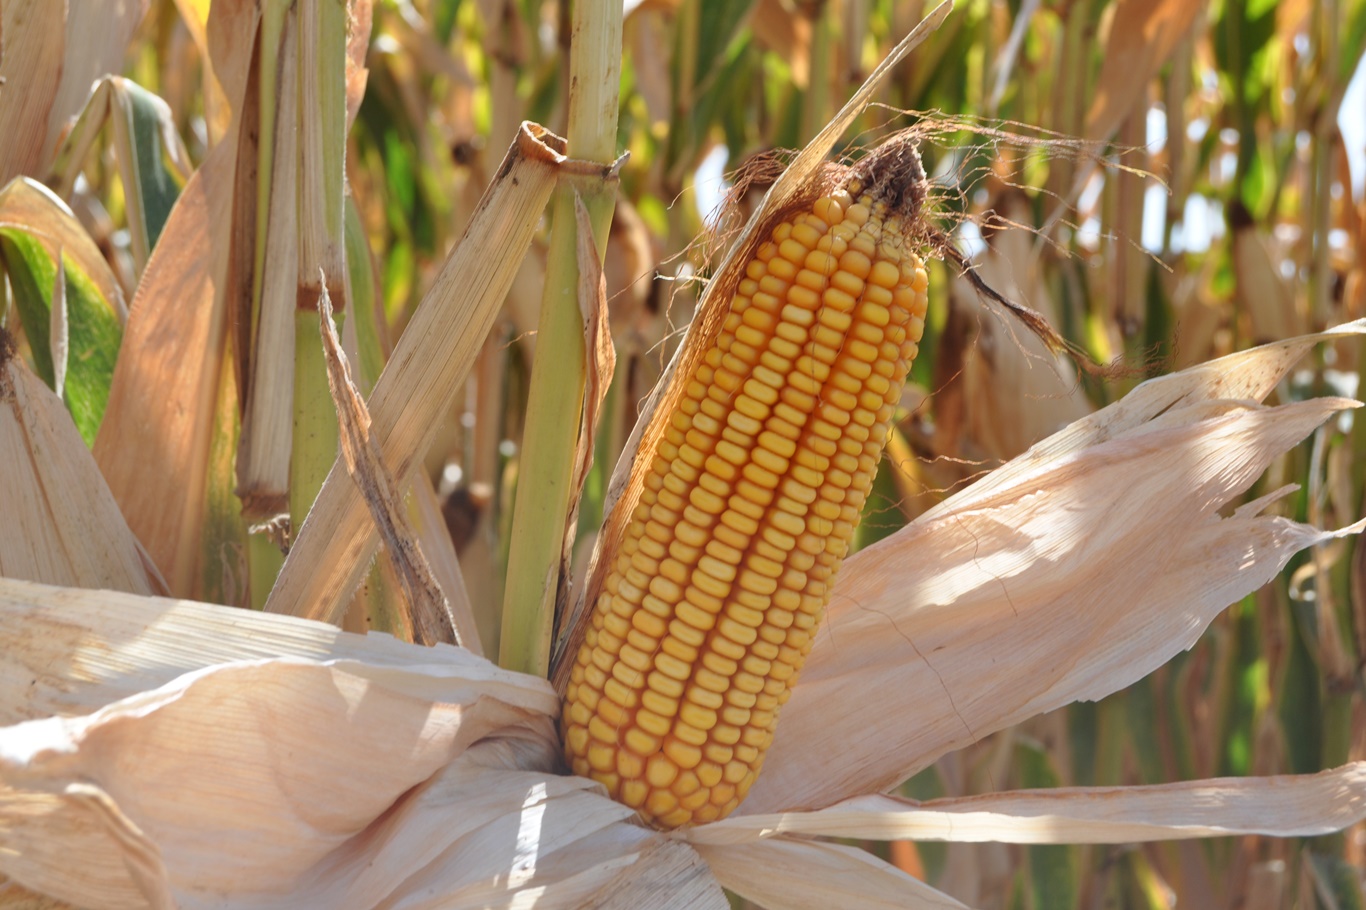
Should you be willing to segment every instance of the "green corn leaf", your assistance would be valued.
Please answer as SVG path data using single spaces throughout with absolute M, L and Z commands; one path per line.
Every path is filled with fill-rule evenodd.
M 63 398 L 85 442 L 92 445 L 104 412 L 123 330 L 115 311 L 73 257 L 64 254 L 67 343 Z M 15 304 L 31 349 L 35 370 L 50 386 L 57 387 L 51 334 L 53 297 L 57 276 L 56 259 L 34 234 L 15 226 L 0 227 L 0 258 L 10 281 Z

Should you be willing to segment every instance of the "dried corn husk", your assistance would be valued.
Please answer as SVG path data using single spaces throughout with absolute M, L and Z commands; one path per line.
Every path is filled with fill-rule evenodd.
M 142 594 L 165 593 L 165 582 L 126 523 L 62 401 L 15 356 L 10 340 L 0 329 L 0 466 L 0 502 L 5 503 L 4 519 L 0 521 L 0 576 L 74 587 L 105 588 Z
M 558 776 L 554 691 L 543 681 L 507 672 L 446 645 L 431 649 L 343 633 L 325 624 L 191 603 L 0 580 L 0 695 L 0 824 L 0 870 L 25 886 L 90 906 L 368 906 L 442 895 L 427 906 L 549 906 L 725 907 L 717 883 L 774 907 L 955 907 L 961 905 L 863 851 L 808 838 L 820 836 L 1106 843 L 1247 833 L 1305 836 L 1335 830 L 1366 818 L 1366 765 L 1358 763 L 1316 775 L 1197 782 L 1142 788 L 1064 789 L 915 803 L 875 795 L 902 773 L 1002 724 L 1077 698 L 1099 698 L 1187 646 L 1221 608 L 1258 586 L 1296 550 L 1338 535 L 1260 513 L 1276 493 L 1220 519 L 1218 509 L 1260 473 L 1261 465 L 1346 402 L 1328 399 L 1271 407 L 1256 403 L 1314 341 L 1366 333 L 1362 323 L 1237 355 L 1142 385 L 1122 401 L 1074 424 L 845 565 L 826 631 L 813 651 L 759 783 L 732 819 L 667 835 L 642 828 L 587 780 Z M 66 860 L 74 849 L 90 859 L 75 871 Z M 926 654 L 944 682 L 928 682 Z M 1129 490 L 1147 505 L 1118 502 Z

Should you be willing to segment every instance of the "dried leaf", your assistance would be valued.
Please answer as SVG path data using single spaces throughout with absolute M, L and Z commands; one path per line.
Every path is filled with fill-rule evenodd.
M 435 576 L 446 596 L 460 644 L 478 656 L 485 656 L 474 615 L 472 602 L 463 575 L 455 546 L 444 518 L 440 501 L 429 477 L 421 473 L 415 478 L 410 495 L 412 515 L 419 541 Z
M 586 386 L 579 432 L 573 456 L 574 465 L 570 479 L 570 492 L 559 571 L 561 582 L 557 587 L 556 617 L 560 617 L 571 592 L 570 580 L 580 501 L 584 485 L 593 463 L 593 451 L 604 404 L 616 364 L 616 355 L 612 340 L 604 274 L 594 240 L 588 212 L 579 194 L 575 192 L 574 199 L 577 228 L 577 259 L 579 278 L 577 298 L 582 319 L 585 350 Z
M 526 249 L 559 172 L 580 167 L 562 155 L 563 141 L 531 124 L 525 124 L 493 184 L 402 338 L 369 399 L 374 434 L 397 480 L 406 480 L 418 454 L 425 451 L 443 414 L 463 382 L 507 292 L 521 253 Z M 302 528 L 267 604 L 267 610 L 337 621 L 375 548 L 376 534 L 363 502 L 345 471 L 335 465 Z
M 1224 398 L 1262 397 L 1312 341 L 1365 330 L 1358 322 L 1335 331 L 1251 351 L 1142 385 L 1118 403 L 1074 424 L 882 542 L 847 560 L 819 636 L 784 713 L 762 774 L 740 812 L 753 813 L 818 806 L 893 786 L 945 753 L 1026 718 L 1080 699 L 1095 700 L 1137 679 L 1193 643 L 1205 626 L 1230 603 L 1267 583 L 1296 551 L 1334 536 L 1289 520 L 1256 514 L 1266 503 L 1252 503 L 1221 519 L 1218 510 L 1249 487 L 1275 457 L 1351 401 L 1324 398 L 1274 408 Z M 842 757 L 834 767 L 825 757 L 834 750 Z
M 1181 0 L 1119 0 L 1115 8 L 1100 73 L 1095 84 L 1092 106 L 1087 116 L 1086 137 L 1098 141 L 1106 141 L 1138 104 L 1145 103 L 1149 83 L 1195 22 L 1202 5 Z
M 242 245 L 243 272 L 260 270 L 259 280 L 242 284 L 239 302 L 246 331 L 238 356 L 242 364 L 245 408 L 242 415 L 236 462 L 237 489 L 249 520 L 260 520 L 287 511 L 294 414 L 295 309 L 299 262 L 298 191 L 299 155 L 297 121 L 297 56 L 294 29 L 295 16 L 285 16 L 277 60 L 278 90 L 267 88 L 275 97 L 275 122 L 285 126 L 260 130 L 261 142 L 273 137 L 268 167 L 257 165 L 258 149 L 253 144 L 239 151 L 240 162 L 234 189 L 239 198 L 234 210 L 234 240 Z M 261 116 L 261 106 L 251 103 L 244 116 Z M 259 284 L 259 299 L 252 302 L 253 284 Z M 266 211 L 261 213 L 256 206 L 264 195 Z
M 340 449 L 348 472 L 359 488 L 386 545 L 408 601 L 415 641 L 429 646 L 441 642 L 461 644 L 449 604 L 427 561 L 406 513 L 406 507 L 397 485 L 386 467 L 370 430 L 371 421 L 363 398 L 351 379 L 349 365 L 332 321 L 332 306 L 324 277 L 318 306 L 329 388 L 336 408 L 340 429 Z
M 0 32 L 4 37 L 4 52 L 0 60 L 0 135 L 6 138 L 0 145 L 0 185 L 19 175 L 43 177 L 52 147 L 48 142 L 50 117 L 55 113 L 54 103 L 60 86 L 66 39 L 66 4 L 47 0 L 8 0 L 0 9 Z
M 1309 837 L 1340 831 L 1366 819 L 1366 762 L 1356 762 L 1315 774 L 1207 780 L 1132 787 L 1056 788 L 935 800 L 923 803 L 875 795 L 856 797 L 818 811 L 735 817 L 690 831 L 690 843 L 726 845 L 784 834 L 860 839 L 1045 844 L 1112 844 L 1253 834 L 1281 837 Z
M 215 432 L 214 418 L 220 399 L 226 327 L 223 306 L 216 300 L 213 250 L 224 247 L 214 242 L 214 233 L 228 223 L 218 207 L 224 178 L 232 172 L 232 149 L 226 145 L 218 146 L 186 186 L 168 220 L 164 238 L 153 253 L 135 296 L 109 395 L 109 402 L 93 452 L 131 527 L 165 574 L 172 592 L 191 595 L 203 581 L 201 559 L 222 560 L 225 554 L 204 554 L 209 510 L 208 465 Z M 148 490 L 174 491 L 174 495 L 149 495 Z
M 0 522 L 0 576 L 85 588 L 102 588 L 148 594 L 164 592 L 165 583 L 128 527 L 85 444 L 60 399 L 14 356 L 13 342 L 0 329 L 0 465 L 0 502 L 4 502 L 5 519 Z M 28 684 L 15 681 L 13 692 L 25 692 Z
M 968 338 L 951 384 L 961 386 L 961 395 L 952 390 L 942 403 L 944 388 L 936 391 L 936 425 L 961 426 L 971 455 L 1008 459 L 1091 411 L 1075 371 L 1062 355 L 1051 352 L 1034 333 L 1020 331 L 1014 323 L 1002 319 L 998 309 L 986 303 L 964 278 L 954 277 L 951 322 L 966 327 Z M 981 278 L 1007 298 L 1025 303 L 1055 326 L 1058 319 L 1048 289 L 1039 278 L 1038 263 L 1029 230 L 1014 228 L 995 233 L 990 249 L 974 264 Z M 957 403 L 962 415 L 945 415 L 942 404 Z M 1009 212 L 1006 216 L 1020 224 L 1027 213 Z M 964 451 L 957 446 L 939 449 L 944 452 Z
M 1238 310 L 1247 314 L 1250 325 L 1252 342 L 1273 341 L 1302 334 L 1308 326 L 1308 315 L 1298 303 L 1289 285 L 1277 269 L 1267 239 L 1259 230 L 1251 215 L 1239 201 L 1230 206 L 1229 220 L 1232 235 L 1231 246 L 1232 265 L 1236 276 L 1235 295 Z
M 964 910 L 964 905 L 861 849 L 840 844 L 782 839 L 749 843 L 728 843 L 723 846 L 695 845 L 723 886 L 771 910 L 824 910 L 831 907 L 856 907 L 868 910 Z M 713 826 L 705 826 L 697 831 L 710 830 Z
M 66 38 L 61 65 L 61 82 L 54 100 L 46 135 L 46 150 L 54 149 L 70 118 L 78 114 L 85 105 L 94 84 L 107 74 L 122 71 L 129 44 L 150 7 L 148 0 L 66 0 Z

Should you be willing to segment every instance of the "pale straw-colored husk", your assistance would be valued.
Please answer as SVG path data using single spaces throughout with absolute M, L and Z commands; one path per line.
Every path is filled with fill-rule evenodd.
M 992 839 L 1030 843 L 1108 842 L 1234 834 L 1309 835 L 1340 829 L 1366 818 L 1366 767 L 1359 763 L 1315 775 L 1191 782 L 1144 788 L 1063 789 L 914 803 L 877 795 L 905 774 L 976 736 L 1071 700 L 1101 698 L 1187 647 L 1223 607 L 1262 585 L 1295 551 L 1336 535 L 1261 513 L 1272 496 L 1220 518 L 1219 510 L 1258 477 L 1263 465 L 1348 402 L 1328 399 L 1269 408 L 1256 402 L 1313 342 L 1366 332 L 1360 322 L 1327 334 L 1271 345 L 1142 385 L 1122 401 L 1079 421 L 845 565 L 831 614 L 784 715 L 778 740 L 752 797 L 728 820 L 667 835 L 644 828 L 590 782 L 557 774 L 556 697 L 549 685 L 446 646 L 427 649 L 297 619 L 177 601 L 0 581 L 0 795 L 0 871 L 28 887 L 92 906 L 370 907 L 385 901 L 415 906 L 604 907 L 635 884 L 639 907 L 725 907 L 717 883 L 773 907 L 954 907 L 956 902 L 864 852 L 808 837 Z

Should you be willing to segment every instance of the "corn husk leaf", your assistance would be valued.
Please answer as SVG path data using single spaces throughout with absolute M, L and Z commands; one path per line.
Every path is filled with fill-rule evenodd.
M 743 843 L 784 834 L 863 839 L 1044 844 L 1091 843 L 1114 844 L 1252 834 L 1308 837 L 1339 831 L 1366 819 L 1366 762 L 1357 762 L 1317 774 L 1208 780 L 1133 787 L 1056 788 L 935 800 L 923 803 L 877 795 L 856 797 L 819 811 L 737 816 L 699 829 L 689 837 L 694 845 Z
M 831 907 L 855 906 L 869 910 L 961 910 L 965 905 L 860 849 L 844 845 L 782 838 L 764 842 L 698 847 L 723 886 L 772 910 L 824 910 Z
M 1261 512 L 1282 490 L 1221 517 L 1219 511 L 1256 481 L 1271 460 L 1352 401 L 1324 398 L 1270 408 L 1257 403 L 1314 342 L 1366 332 L 1366 321 L 1330 331 L 1259 348 L 1143 384 L 1123 400 L 1073 424 L 880 543 L 849 558 L 835 588 L 824 625 L 787 706 L 761 776 L 739 812 L 752 813 L 830 805 L 848 797 L 889 789 L 947 752 L 1030 717 L 1078 700 L 1095 700 L 1126 686 L 1192 645 L 1209 622 L 1229 604 L 1262 586 L 1299 550 L 1363 526 L 1328 533 Z M 842 756 L 837 768 L 824 758 L 830 753 Z
M 0 576 L 74 587 L 103 588 L 145 594 L 165 593 L 165 583 L 127 525 L 88 450 L 58 397 L 14 356 L 7 338 L 0 337 L 0 478 L 0 502 L 5 502 L 5 518 L 0 523 Z
M 0 842 L 16 850 L 0 859 L 0 870 L 27 886 L 91 907 L 131 907 L 172 900 L 182 907 L 221 906 L 226 893 L 237 907 L 325 906 L 363 908 L 436 894 L 441 907 L 507 906 L 516 899 L 549 907 L 624 907 L 615 892 L 636 888 L 640 907 L 723 907 L 719 890 L 691 849 L 622 820 L 632 812 L 605 798 L 591 781 L 547 773 L 559 752 L 552 723 L 558 700 L 545 681 L 501 670 L 459 648 L 418 648 L 381 636 L 358 637 L 315 622 L 186 602 L 69 590 L 0 579 L 0 678 L 26 681 L 4 689 L 0 716 L 12 725 L 0 731 Z M 74 871 L 60 852 L 41 845 L 80 848 L 84 862 Z M 135 763 L 110 760 L 117 755 L 145 756 Z M 639 894 L 639 881 L 654 882 L 652 894 Z

